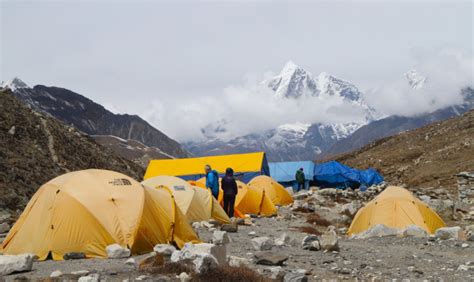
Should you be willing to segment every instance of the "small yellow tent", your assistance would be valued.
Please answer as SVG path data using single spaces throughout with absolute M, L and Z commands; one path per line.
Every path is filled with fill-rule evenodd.
M 222 223 L 229 223 L 230 219 L 208 189 L 203 189 L 193 186 L 187 182 L 179 178 L 171 176 L 159 176 L 150 178 L 142 182 L 143 185 L 150 187 L 159 189 L 160 188 L 166 187 L 171 191 L 178 206 L 182 212 L 187 217 L 190 222 L 208 220 L 212 218 Z
M 250 189 L 246 184 L 242 182 L 237 180 L 238 192 L 235 202 L 235 213 L 241 217 L 245 214 L 251 214 L 267 216 L 271 216 L 277 214 L 277 209 L 270 199 L 266 194 L 263 188 Z M 205 178 L 200 178 L 197 182 L 199 186 L 205 189 Z M 219 202 L 223 203 L 223 192 L 220 188 L 219 198 Z M 221 185 L 221 181 L 219 179 L 219 185 Z
M 378 224 L 383 224 L 391 228 L 403 229 L 411 225 L 416 225 L 424 229 L 429 233 L 434 233 L 437 229 L 445 226 L 443 220 L 427 205 L 415 197 L 412 193 L 405 189 L 400 187 L 390 186 L 381 193 L 364 207 L 358 211 L 348 231 L 349 235 L 360 233 Z
M 289 193 L 284 187 L 269 176 L 262 175 L 254 178 L 248 183 L 249 189 L 253 189 L 256 187 L 261 187 L 264 189 L 265 193 L 271 200 L 275 205 L 288 205 L 293 203 L 293 198 Z
M 209 165 L 221 175 L 223 175 L 228 167 L 233 168 L 234 172 L 238 179 L 246 183 L 255 176 L 262 175 L 269 175 L 269 166 L 264 152 L 259 152 L 255 153 L 238 154 L 215 156 L 193 158 L 173 159 L 151 160 L 144 177 L 145 180 L 152 177 L 164 175 L 177 176 L 186 180 L 197 180 L 205 175 L 204 168 L 205 165 Z
M 4 254 L 35 253 L 42 261 L 50 256 L 55 260 L 62 260 L 64 255 L 69 252 L 80 252 L 85 253 L 87 257 L 106 257 L 106 246 L 115 243 L 129 247 L 134 254 L 152 251 L 154 245 L 160 243 L 175 243 L 181 248 L 185 242 L 198 242 L 198 238 L 190 226 L 186 221 L 184 216 L 175 205 L 172 195 L 143 188 L 140 184 L 128 176 L 115 172 L 103 170 L 91 169 L 64 174 L 44 184 L 34 195 L 18 220 L 13 226 L 2 245 Z

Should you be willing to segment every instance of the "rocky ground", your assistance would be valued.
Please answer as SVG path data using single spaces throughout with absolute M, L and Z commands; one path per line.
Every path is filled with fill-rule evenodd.
M 384 187 L 376 187 L 364 193 L 327 190 L 304 192 L 294 196 L 296 200 L 292 206 L 279 208 L 278 216 L 268 218 L 256 217 L 238 226 L 238 232 L 226 233 L 231 242 L 226 245 L 227 257 L 232 256 L 234 261 L 238 260 L 261 275 L 262 279 L 277 281 L 306 281 L 319 281 L 325 279 L 348 280 L 365 279 L 363 280 L 409 279 L 413 281 L 431 280 L 466 281 L 474 280 L 474 245 L 472 233 L 463 233 L 463 236 L 443 240 L 434 236 L 424 236 L 420 238 L 400 235 L 358 239 L 346 237 L 345 233 L 353 215 L 363 204 L 377 194 Z M 32 271 L 4 276 L 3 279 L 10 281 L 17 279 L 50 279 L 52 273 L 59 270 L 62 274 L 59 279 L 77 279 L 88 271 L 92 280 L 96 272 L 101 279 L 114 280 L 181 280 L 176 276 L 182 273 L 153 274 L 136 266 L 148 255 L 134 256 L 135 264 L 127 262 L 128 258 L 116 259 L 85 259 L 79 260 L 35 262 Z M 219 226 L 206 222 L 193 224 L 203 242 L 212 242 L 214 233 L 219 230 Z M 312 236 L 318 237 L 317 251 L 302 247 L 302 242 Z M 327 229 L 337 231 L 337 242 L 323 243 L 325 234 L 331 234 Z M 285 260 L 281 265 L 261 265 L 262 258 L 268 260 Z M 332 251 L 325 251 L 326 245 L 334 247 Z M 214 277 L 215 281 L 231 281 L 225 280 Z M 208 277 L 202 281 L 213 280 Z M 70 273 L 84 271 L 74 274 Z

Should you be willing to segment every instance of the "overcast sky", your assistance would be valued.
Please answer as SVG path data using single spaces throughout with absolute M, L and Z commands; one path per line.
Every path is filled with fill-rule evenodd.
M 289 59 L 314 74 L 325 71 L 351 82 L 374 97 L 373 89 L 396 81 L 408 70 L 432 58 L 437 59 L 439 50 L 453 50 L 462 57 L 464 66 L 454 67 L 472 80 L 473 21 L 473 1 L 447 1 L 443 2 L 421 1 L 340 1 L 284 2 L 274 1 L 252 2 L 194 2 L 124 1 L 118 3 L 110 1 L 1 1 L 1 68 L 0 79 L 5 80 L 17 76 L 32 86 L 38 84 L 61 86 L 82 94 L 108 107 L 123 112 L 141 114 L 159 128 L 174 137 L 185 138 L 176 130 L 172 120 L 161 117 L 179 103 L 193 105 L 201 99 L 220 99 L 228 86 L 243 84 L 248 80 L 260 80 L 266 72 L 277 73 Z M 191 127 L 194 118 L 183 117 Z

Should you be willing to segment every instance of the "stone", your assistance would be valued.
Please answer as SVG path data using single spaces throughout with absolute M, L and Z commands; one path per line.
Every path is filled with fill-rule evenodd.
M 4 222 L 2 223 L 0 223 L 0 234 L 3 233 L 5 233 L 9 231 L 10 229 L 10 225 L 8 223 Z
M 209 229 L 210 228 L 214 227 L 214 225 L 207 221 L 201 221 L 200 224 L 201 226 Z
M 57 278 L 62 276 L 64 274 L 59 270 L 55 270 L 57 271 L 53 271 L 50 275 L 51 278 Z
M 127 265 L 131 266 L 135 266 L 136 264 L 136 262 L 134 258 L 130 258 L 124 263 Z
M 319 241 L 319 243 L 322 249 L 328 251 L 339 251 L 338 238 L 336 232 L 333 230 L 330 231 L 322 235 Z
M 294 273 L 290 272 L 286 274 L 283 279 L 284 282 L 307 282 L 308 280 L 308 279 L 305 274 L 298 273 Z
M 72 275 L 83 276 L 88 275 L 90 272 L 87 270 L 81 270 L 77 271 L 72 271 L 71 273 Z
M 209 254 L 213 256 L 217 260 L 219 264 L 225 263 L 227 259 L 227 250 L 225 245 L 218 245 L 207 243 L 191 244 L 193 243 L 186 243 L 183 248 L 179 251 L 175 251 L 171 256 L 171 262 L 178 262 L 185 259 L 189 259 L 193 260 L 200 254 Z
M 273 244 L 272 240 L 268 237 L 256 237 L 258 238 L 253 238 L 251 241 L 254 248 L 254 249 L 258 251 L 271 250 L 274 244 Z
M 124 248 L 117 244 L 111 244 L 113 245 L 109 245 L 106 247 L 107 257 L 111 259 L 125 258 L 130 257 L 131 253 L 129 249 L 128 248 Z
M 183 273 L 180 273 L 177 277 L 180 281 L 181 282 L 188 282 L 192 280 L 190 275 L 185 272 L 181 272 Z
M 167 244 L 158 244 L 154 246 L 153 250 L 155 253 L 163 255 L 165 257 L 170 257 L 172 254 L 176 249 L 174 246 Z
M 349 203 L 345 204 L 341 207 L 340 213 L 344 215 L 346 215 L 351 218 L 353 218 L 357 212 L 362 206 L 362 204 L 358 201 L 356 200 Z
M 78 279 L 78 282 L 98 282 L 100 278 L 100 276 L 96 276 L 88 275 L 87 276 L 83 276 Z M 138 278 L 137 279 L 138 281 Z
M 280 254 L 268 251 L 262 251 L 264 252 L 259 252 L 255 253 L 255 257 L 256 261 L 255 261 L 257 264 L 275 266 L 281 266 L 287 259 L 288 261 L 288 256 L 283 254 Z
M 429 235 L 424 229 L 416 225 L 411 225 L 409 226 L 401 232 L 402 236 L 405 237 L 406 237 L 427 238 Z
M 217 245 L 226 245 L 230 243 L 231 241 L 226 231 L 214 231 L 213 234 L 212 242 Z
M 430 208 L 431 208 L 439 215 L 443 218 L 452 218 L 453 216 L 454 207 L 454 203 L 452 200 L 432 199 L 427 202 L 427 203 Z
M 230 233 L 234 233 L 238 232 L 238 224 L 234 223 L 232 224 L 223 224 L 220 228 L 221 231 L 225 231 Z
M 31 254 L 23 254 L 19 255 L 0 255 L 0 276 L 11 274 L 11 273 L 31 271 L 35 255 Z
M 149 279 L 149 276 L 145 275 L 141 275 L 136 278 L 134 279 L 140 281 L 144 280 Z
M 388 227 L 382 224 L 377 224 L 369 229 L 358 234 L 354 235 L 354 238 L 359 239 L 364 239 L 376 237 L 390 236 L 394 236 L 398 235 L 400 231 L 397 229 Z
M 296 200 L 303 200 L 309 197 L 312 193 L 310 195 L 310 192 L 306 191 L 300 191 L 300 192 L 293 194 L 293 199 Z
M 63 257 L 64 260 L 69 260 L 82 259 L 86 259 L 86 257 L 85 253 L 79 252 L 70 252 L 63 255 Z
M 254 237 L 256 236 L 256 232 L 254 231 L 252 231 L 248 233 L 249 236 Z
M 280 281 L 281 281 L 286 274 L 286 272 L 281 266 L 277 266 L 275 267 L 271 267 L 269 268 L 270 274 L 271 272 L 270 278 L 273 279 Z
M 198 229 L 202 227 L 200 223 L 201 222 L 193 222 L 192 225 L 193 229 Z
M 457 226 L 453 227 L 445 227 L 437 229 L 435 233 L 436 238 L 438 238 L 442 240 L 452 239 L 459 240 L 462 238 L 462 233 L 461 227 Z
M 286 233 L 284 233 L 279 237 L 274 240 L 276 246 L 282 246 L 287 245 L 289 244 L 291 240 L 290 236 Z
M 246 266 L 250 265 L 250 260 L 246 258 L 243 258 L 235 256 L 228 256 L 227 261 L 229 265 L 230 266 L 235 267 Z
M 302 241 L 302 248 L 306 250 L 314 251 L 318 251 L 320 250 L 319 237 L 315 235 L 308 235 L 304 237 Z
M 195 272 L 200 273 L 205 273 L 210 271 L 218 267 L 219 263 L 215 257 L 209 254 L 198 254 L 194 260 L 193 259 L 194 268 Z

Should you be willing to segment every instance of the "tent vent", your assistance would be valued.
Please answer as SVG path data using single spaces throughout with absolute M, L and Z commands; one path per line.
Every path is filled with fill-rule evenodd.
M 56 192 L 57 195 L 60 191 L 60 190 L 59 188 Z

